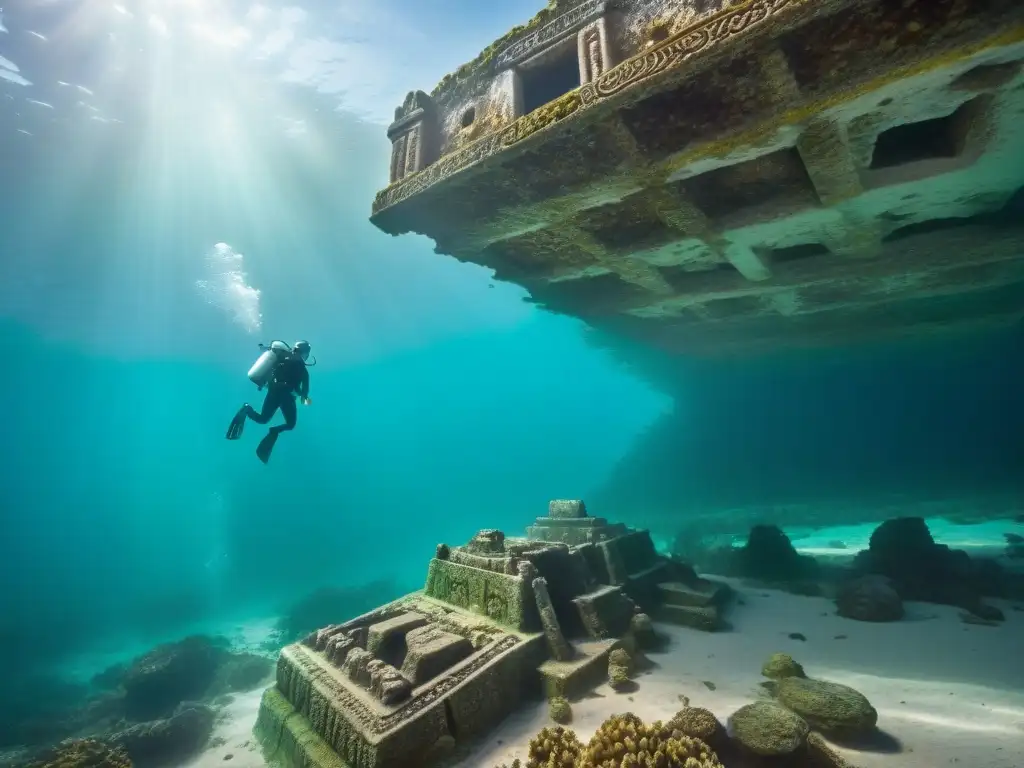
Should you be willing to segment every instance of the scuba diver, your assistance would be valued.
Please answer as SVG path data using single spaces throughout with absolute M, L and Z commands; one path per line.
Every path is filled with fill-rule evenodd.
M 238 440 L 241 436 L 247 418 L 261 425 L 267 424 L 279 409 L 285 421 L 282 425 L 272 426 L 257 447 L 256 454 L 265 465 L 268 461 L 280 433 L 294 429 L 297 419 L 296 396 L 300 397 L 305 405 L 310 405 L 312 401 L 309 397 L 310 382 L 308 368 L 317 362 L 309 363 L 310 345 L 307 341 L 299 340 L 291 348 L 284 341 L 273 341 L 269 347 L 259 344 L 263 352 L 247 374 L 259 390 L 268 387 L 260 413 L 245 403 L 231 421 L 226 436 L 228 440 Z

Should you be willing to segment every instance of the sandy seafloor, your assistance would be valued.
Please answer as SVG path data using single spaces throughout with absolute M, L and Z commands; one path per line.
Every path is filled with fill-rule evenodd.
M 632 711 L 646 720 L 667 719 L 679 709 L 679 696 L 688 696 L 692 705 L 710 708 L 723 722 L 731 712 L 758 697 L 761 664 L 772 651 L 788 652 L 804 665 L 808 675 L 850 685 L 865 694 L 877 709 L 882 737 L 873 751 L 839 750 L 854 765 L 863 768 L 938 768 L 949 764 L 977 768 L 1022 768 L 1024 762 L 1024 612 L 1006 602 L 992 601 L 1006 611 L 1007 620 L 1000 628 L 963 624 L 955 608 L 908 602 L 906 619 L 896 623 L 872 624 L 839 618 L 830 600 L 738 586 L 744 604 L 736 604 L 729 615 L 734 631 L 713 634 L 659 624 L 672 640 L 665 652 L 650 656 L 658 667 L 638 677 L 639 688 L 632 694 L 617 694 L 606 685 L 596 690 L 598 696 L 573 703 L 573 727 L 585 742 L 604 718 L 616 712 Z M 188 766 L 195 768 L 223 766 L 229 753 L 232 768 L 260 768 L 264 765 L 251 734 L 259 703 L 260 691 L 235 697 L 214 733 L 219 743 Z M 460 764 L 468 768 L 492 768 L 524 754 L 528 739 L 549 722 L 545 702 L 538 702 L 508 718 Z M 803 634 L 806 641 L 789 639 L 790 632 Z
M 739 596 L 727 615 L 733 631 L 710 633 L 659 624 L 671 640 L 667 650 L 650 656 L 656 667 L 638 678 L 639 689 L 627 695 L 614 692 L 605 684 L 593 696 L 573 703 L 573 727 L 585 743 L 602 720 L 617 712 L 632 711 L 646 720 L 667 719 L 680 708 L 680 696 L 711 710 L 724 722 L 734 710 L 760 696 L 761 665 L 772 652 L 786 651 L 803 664 L 808 675 L 849 685 L 866 695 L 879 712 L 880 742 L 869 750 L 838 749 L 853 765 L 862 768 L 938 768 L 947 764 L 975 768 L 1024 768 L 1024 605 L 992 600 L 1006 613 L 1006 621 L 998 627 L 965 624 L 954 607 L 908 602 L 906 617 L 898 623 L 872 624 L 837 617 L 833 601 L 745 585 L 731 580 Z M 182 768 L 265 768 L 253 732 L 262 689 L 235 696 L 220 715 L 211 747 Z M 468 768 L 491 768 L 525 755 L 528 739 L 549 722 L 546 703 L 540 700 L 509 717 L 459 764 Z M 967 526 L 928 521 L 938 541 L 982 555 L 1001 550 L 1002 533 L 1024 527 L 1003 521 Z M 866 546 L 873 525 L 829 529 L 793 540 L 799 550 L 810 554 L 848 556 Z M 273 622 L 267 621 L 221 628 L 240 649 L 262 642 Z M 837 552 L 828 542 L 841 540 L 847 548 Z M 807 640 L 790 639 L 790 633 L 801 633 Z

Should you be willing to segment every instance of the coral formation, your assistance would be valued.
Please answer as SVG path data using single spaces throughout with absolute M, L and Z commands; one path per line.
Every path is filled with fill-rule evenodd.
M 632 677 L 633 671 L 633 659 L 628 652 L 623 648 L 616 648 L 608 655 L 608 680 L 610 685 L 616 690 L 620 690 L 628 686 Z
M 583 746 L 573 730 L 558 726 L 553 728 L 543 728 L 529 744 L 526 768 L 572 768 L 576 766 L 582 752 Z
M 552 720 L 562 725 L 568 724 L 572 719 L 572 710 L 569 701 L 564 697 L 553 697 L 549 702 L 549 714 Z
M 647 725 L 633 713 L 612 716 L 599 726 L 595 734 L 585 748 L 578 764 L 579 768 L 723 768 L 717 756 L 706 743 L 671 730 L 659 721 Z
M 665 724 L 671 731 L 678 731 L 688 737 L 699 740 L 713 747 L 717 745 L 724 732 L 723 726 L 712 712 L 704 708 L 686 706 Z
M 779 679 L 789 677 L 806 677 L 803 667 L 790 656 L 783 653 L 774 653 L 764 664 L 762 668 L 762 675 L 771 679 Z
M 803 747 L 809 732 L 808 723 L 798 715 L 777 703 L 764 701 L 744 705 L 729 718 L 728 727 L 729 733 L 741 747 L 755 754 L 763 756 L 776 756 L 792 754 Z
M 877 712 L 865 696 L 851 687 L 826 681 L 806 678 L 789 677 L 779 680 L 776 685 L 775 694 L 779 703 L 803 718 L 811 727 L 825 734 L 844 737 L 860 735 L 873 730 L 877 723 Z
M 81 739 L 66 742 L 51 750 L 36 761 L 30 763 L 24 768 L 132 768 L 132 762 L 123 749 L 109 745 L 94 739 Z

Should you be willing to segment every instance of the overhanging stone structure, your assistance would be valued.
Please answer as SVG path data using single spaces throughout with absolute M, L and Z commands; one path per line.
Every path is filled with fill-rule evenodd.
M 390 185 L 374 201 L 372 221 L 388 234 L 421 233 L 435 240 L 437 251 L 493 268 L 498 278 L 517 282 L 549 309 L 580 317 L 599 330 L 673 353 L 744 354 L 792 345 L 827 345 L 882 336 L 978 327 L 1020 321 L 1024 308 L 1024 2 L 1007 0 L 555 0 L 547 8 L 440 83 L 433 93 L 411 92 L 388 132 L 394 144 Z
M 697 629 L 714 631 L 723 625 L 719 613 L 728 592 L 723 586 L 698 578 L 684 565 L 658 555 L 648 533 L 590 518 L 582 501 L 552 501 L 544 524 L 532 527 L 532 533 L 590 529 L 590 540 L 576 545 L 530 538 L 508 538 L 499 530 L 482 530 L 465 546 L 440 545 L 429 565 L 424 589 L 354 619 L 325 627 L 281 651 L 275 685 L 264 693 L 255 732 L 269 762 L 287 768 L 425 768 L 451 758 L 452 751 L 483 736 L 525 701 L 540 694 L 577 698 L 608 679 L 608 654 L 618 646 L 634 650 L 641 641 L 635 618 L 642 610 Z

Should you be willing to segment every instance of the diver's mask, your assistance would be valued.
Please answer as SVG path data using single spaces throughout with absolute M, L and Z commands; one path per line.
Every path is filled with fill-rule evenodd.
M 293 349 L 293 353 L 299 356 L 303 362 L 307 361 L 309 357 L 311 348 L 309 342 L 302 340 L 294 342 Z

